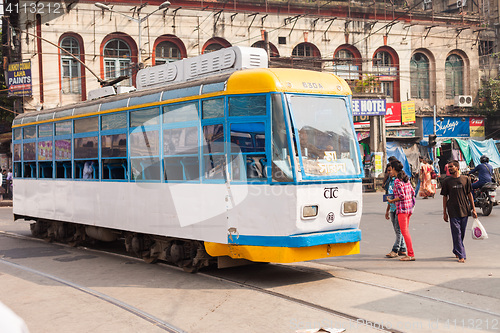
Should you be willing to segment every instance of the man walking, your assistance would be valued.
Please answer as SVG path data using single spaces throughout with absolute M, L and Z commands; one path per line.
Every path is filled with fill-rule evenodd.
M 465 263 L 466 255 L 463 240 L 465 235 L 469 213 L 472 208 L 472 216 L 477 219 L 477 215 L 474 204 L 474 200 L 471 192 L 472 188 L 470 178 L 461 174 L 458 161 L 454 160 L 448 163 L 448 169 L 451 175 L 445 178 L 442 184 L 441 194 L 443 197 L 443 218 L 445 222 L 450 222 L 451 231 L 453 243 L 453 252 L 458 259 L 458 263 Z

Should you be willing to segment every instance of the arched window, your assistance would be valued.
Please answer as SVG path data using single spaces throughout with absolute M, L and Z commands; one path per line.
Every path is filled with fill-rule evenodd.
M 411 93 L 411 98 L 429 99 L 430 95 L 429 59 L 422 53 L 415 53 L 412 57 L 410 61 L 410 71 Z
M 270 56 L 271 57 L 278 57 L 280 56 L 278 50 L 274 44 L 270 43 L 269 42 Z M 251 47 L 256 47 L 265 49 L 265 42 L 261 40 L 254 43 Z
M 334 54 L 333 65 L 333 73 L 347 80 L 359 80 L 361 72 L 361 54 L 353 46 L 345 44 L 339 47 Z
M 321 55 L 319 50 L 314 44 L 304 42 L 299 44 L 294 48 L 292 52 L 292 56 L 297 57 L 320 58 L 321 58 Z
M 292 67 L 295 67 L 311 69 L 322 69 L 321 54 L 318 48 L 313 44 L 307 42 L 303 42 L 294 47 L 292 54 Z
M 463 86 L 464 74 L 464 62 L 462 58 L 455 54 L 451 54 L 446 60 L 445 66 L 446 88 L 446 98 L 451 99 L 458 95 L 462 95 L 464 92 Z
M 65 52 L 61 50 L 61 86 L 63 94 L 81 94 L 81 66 L 79 62 L 71 56 Z M 76 38 L 68 36 L 63 38 L 60 43 L 61 48 L 74 55 L 75 57 L 80 58 L 80 46 Z
M 182 59 L 182 53 L 178 46 L 174 43 L 169 41 L 162 41 L 156 46 L 155 53 L 155 65 L 163 64 L 175 61 Z
M 131 59 L 132 55 L 131 50 L 128 44 L 124 41 L 120 39 L 112 39 L 106 43 L 104 47 L 104 60 L 105 78 L 106 80 L 119 77 L 119 76 L 126 75 L 130 77 L 129 80 L 120 82 L 119 85 L 129 86 L 132 85 L 132 63 Z
M 394 83 L 397 79 L 397 68 L 394 64 L 393 58 L 391 54 L 386 51 L 380 51 L 375 54 L 373 61 L 373 67 L 375 74 L 378 78 L 380 82 L 380 92 L 385 95 L 394 99 Z
M 218 37 L 213 37 L 208 40 L 204 45 L 202 49 L 202 54 L 204 54 L 222 49 L 223 48 L 231 47 L 232 45 L 226 40 L 222 38 Z

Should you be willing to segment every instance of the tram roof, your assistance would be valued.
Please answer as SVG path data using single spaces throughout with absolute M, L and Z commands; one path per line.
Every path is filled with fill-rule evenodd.
M 334 74 L 307 70 L 280 68 L 260 68 L 240 70 L 235 72 L 217 75 L 177 84 L 173 84 L 153 89 L 137 91 L 115 95 L 90 101 L 85 101 L 70 105 L 40 111 L 21 114 L 14 119 L 13 127 L 21 126 L 41 122 L 48 122 L 66 118 L 80 117 L 95 113 L 119 111 L 140 107 L 151 106 L 162 104 L 166 101 L 177 102 L 194 97 L 208 97 L 232 94 L 266 93 L 271 92 L 286 92 L 312 94 L 337 95 L 343 96 L 352 94 L 351 89 L 345 81 Z

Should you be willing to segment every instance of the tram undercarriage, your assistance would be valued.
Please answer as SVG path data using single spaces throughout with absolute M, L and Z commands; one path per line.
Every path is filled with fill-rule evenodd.
M 120 240 L 124 240 L 125 250 L 129 253 L 142 259 L 148 263 L 155 263 L 160 260 L 175 265 L 184 269 L 185 271 L 193 273 L 204 267 L 217 263 L 217 259 L 207 254 L 204 245 L 202 241 L 175 238 L 137 233 L 110 229 L 66 222 L 34 218 L 26 216 L 15 215 L 15 220 L 20 219 L 36 221 L 30 225 L 32 235 L 38 238 L 44 239 L 51 242 L 55 241 L 68 244 L 72 246 L 78 246 L 99 241 L 110 242 Z

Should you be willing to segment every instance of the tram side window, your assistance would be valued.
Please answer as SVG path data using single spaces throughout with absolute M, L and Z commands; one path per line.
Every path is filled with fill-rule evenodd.
M 64 140 L 55 140 L 54 146 L 55 150 L 55 170 L 56 170 L 55 174 L 56 178 L 72 178 L 72 166 L 71 157 L 72 143 L 70 139 L 66 139 Z
M 52 141 L 38 141 L 38 178 L 53 178 L 53 146 Z
M 38 126 L 38 137 L 40 138 L 45 137 L 49 137 L 53 136 L 53 124 L 42 124 Z
M 163 110 L 164 114 L 163 115 L 163 123 L 172 123 L 190 121 L 194 121 L 198 120 L 198 102 L 191 102 L 189 103 L 185 103 L 165 106 Z
M 24 128 L 24 133 L 23 138 L 25 139 L 29 139 L 36 138 L 36 126 L 29 126 Z
M 128 179 L 127 166 L 127 134 L 115 134 L 113 135 L 105 135 L 101 136 L 101 146 L 102 168 L 102 179 Z
M 231 145 L 231 172 L 233 180 L 263 180 L 267 179 L 268 163 L 265 152 L 265 122 L 249 122 L 247 123 L 233 123 L 230 125 Z
M 56 136 L 65 135 L 71 135 L 72 131 L 71 125 L 72 127 L 72 122 L 70 121 L 63 121 L 65 122 L 60 122 L 55 124 L 55 128 Z
M 255 96 L 247 96 L 229 97 L 229 116 L 266 116 L 266 99 L 267 99 L 266 95 L 259 95 Z
M 127 126 L 127 113 L 125 112 L 121 112 L 119 113 L 115 113 L 107 115 L 103 115 L 101 118 L 101 131 L 116 129 L 126 128 Z
M 26 178 L 36 178 L 36 144 L 35 142 L 31 142 L 29 143 L 23 143 L 23 177 Z
M 22 177 L 22 171 L 21 173 L 22 168 L 21 157 L 21 144 L 15 144 L 14 143 L 13 148 L 14 172 L 14 177 Z
M 159 108 L 153 108 L 151 109 L 147 109 L 134 111 L 130 112 L 130 127 L 148 126 L 157 125 L 159 124 Z
M 225 169 L 224 138 L 224 128 L 222 124 L 216 124 L 214 125 L 208 125 L 203 127 L 203 136 L 205 141 L 203 145 L 204 161 L 204 179 L 224 179 L 225 175 Z
M 90 137 L 76 138 L 74 140 L 74 168 L 75 166 L 74 175 L 74 179 L 99 179 L 99 166 L 97 158 L 98 158 L 98 138 L 94 136 Z
M 203 100 L 202 103 L 202 118 L 205 119 L 217 118 L 224 117 L 224 99 L 220 98 L 216 99 Z
M 22 130 L 21 128 L 17 128 L 13 130 L 14 132 L 14 140 L 18 140 L 22 139 Z
M 272 182 L 289 182 L 293 181 L 293 174 L 291 166 L 291 161 L 288 142 L 289 142 L 287 135 L 285 117 L 282 104 L 281 95 L 277 94 L 271 94 L 272 112 L 272 166 L 271 164 L 272 172 Z
M 159 130 L 143 131 L 141 127 L 138 127 L 132 131 L 129 137 L 130 141 L 130 161 L 131 179 L 135 181 L 161 181 L 161 167 L 159 159 Z
M 199 171 L 198 142 L 198 127 L 189 127 L 185 128 L 164 129 L 163 137 L 164 169 L 164 174 L 166 182 L 167 181 L 196 180 L 200 178 Z
M 76 119 L 74 122 L 74 133 L 85 133 L 98 131 L 98 117 L 86 117 L 88 118 Z

